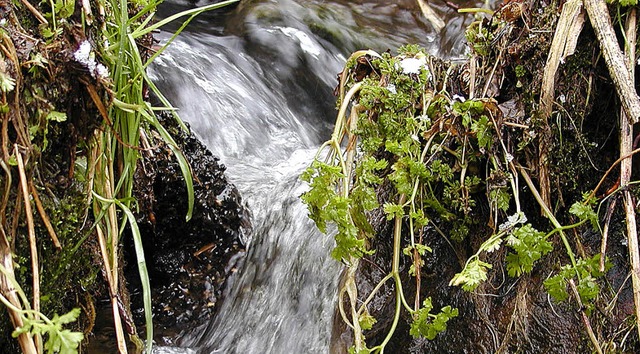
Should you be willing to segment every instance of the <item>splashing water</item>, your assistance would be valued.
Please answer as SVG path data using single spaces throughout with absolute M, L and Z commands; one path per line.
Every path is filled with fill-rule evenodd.
M 153 65 L 150 75 L 196 133 L 227 166 L 229 176 L 239 189 L 253 214 L 254 233 L 248 242 L 246 258 L 237 265 L 238 271 L 231 276 L 216 318 L 204 328 L 195 329 L 180 341 L 186 349 L 159 347 L 155 353 L 258 353 L 317 353 L 328 352 L 340 265 L 328 256 L 334 244 L 331 237 L 320 234 L 307 217 L 307 211 L 298 198 L 306 188 L 297 177 L 311 161 L 319 144 L 329 136 L 335 112 L 332 91 L 347 56 L 354 50 L 366 48 L 382 51 L 408 43 L 418 43 L 440 57 L 463 51 L 463 27 L 472 17 L 449 14 L 448 25 L 441 33 L 435 33 L 423 17 L 414 1 L 385 2 L 367 1 L 279 1 L 246 1 L 232 11 L 201 15 Z M 162 6 L 161 12 L 173 13 L 190 4 L 174 2 Z M 164 32 L 157 37 L 165 41 L 171 34 Z M 435 8 L 443 15 L 449 9 Z M 477 1 L 469 1 L 467 6 L 476 6 Z

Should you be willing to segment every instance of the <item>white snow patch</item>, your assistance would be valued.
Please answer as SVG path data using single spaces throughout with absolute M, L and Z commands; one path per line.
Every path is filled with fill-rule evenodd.
M 80 44 L 79 48 L 75 51 L 73 55 L 75 60 L 86 67 L 94 78 L 106 79 L 109 75 L 108 69 L 102 64 L 98 63 L 95 59 L 95 55 L 92 51 L 91 44 L 85 40 Z
M 393 84 L 388 84 L 386 88 L 393 94 L 396 94 L 397 93 L 396 86 Z
M 426 60 L 425 56 L 420 58 L 406 58 L 400 61 L 399 65 L 402 70 L 403 74 L 419 74 L 421 69 L 426 65 Z

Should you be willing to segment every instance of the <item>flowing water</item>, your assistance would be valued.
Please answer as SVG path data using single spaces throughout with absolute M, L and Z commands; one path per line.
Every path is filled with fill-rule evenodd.
M 320 234 L 306 217 L 307 211 L 298 198 L 305 187 L 297 178 L 312 159 L 319 144 L 329 137 L 335 112 L 335 99 L 332 92 L 346 57 L 357 49 L 370 48 L 380 52 L 408 43 L 418 43 L 440 57 L 461 56 L 464 49 L 463 28 L 473 17 L 456 14 L 441 1 L 431 1 L 439 14 L 445 17 L 447 26 L 437 34 L 422 14 L 416 1 L 340 1 L 272 0 L 268 1 L 246 1 L 232 9 L 204 14 L 195 19 L 153 66 L 151 76 L 194 131 L 226 165 L 229 178 L 237 186 L 253 215 L 254 232 L 247 241 L 247 256 L 231 277 L 216 319 L 204 328 L 194 329 L 184 335 L 180 342 L 183 347 L 205 353 L 327 353 L 328 349 L 340 265 L 328 256 L 334 244 L 331 237 Z M 163 16 L 204 3 L 171 0 L 160 9 Z M 457 2 L 461 7 L 478 6 L 477 1 Z M 179 349 L 159 348 L 157 353 L 177 353 Z M 162 41 L 167 40 L 171 33 L 163 32 L 156 36 Z

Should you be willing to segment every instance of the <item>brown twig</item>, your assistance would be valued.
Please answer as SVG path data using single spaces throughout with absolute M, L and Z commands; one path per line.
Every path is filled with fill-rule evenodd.
M 17 231 L 20 221 L 20 216 L 22 213 L 23 203 L 15 203 L 13 214 L 13 217 L 11 225 L 10 233 L 11 239 L 10 238 L 11 247 L 12 252 L 15 250 L 15 246 Z M 22 199 L 22 189 L 17 189 L 15 201 L 16 200 L 18 201 Z
M 94 86 L 90 83 L 85 82 L 81 80 L 85 85 L 89 94 L 92 99 L 102 117 L 105 121 L 107 125 L 112 131 L 112 133 L 120 144 L 126 148 L 127 148 L 139 151 L 151 151 L 159 146 L 149 147 L 148 149 L 126 143 L 115 129 L 113 124 L 108 115 L 107 110 L 98 93 Z
M 60 250 L 62 247 L 57 237 L 56 233 L 44 208 L 38 194 L 36 189 L 31 181 L 29 181 L 29 185 L 31 192 L 33 198 L 38 212 L 41 217 L 44 224 L 53 242 L 55 247 Z
M 594 31 L 599 42 L 603 56 L 624 110 L 630 123 L 637 123 L 640 119 L 640 100 L 633 84 L 633 78 L 630 74 L 629 68 L 622 52 L 619 47 L 615 34 L 613 30 L 609 13 L 605 0 L 584 0 L 584 4 Z
M 625 211 L 627 230 L 627 238 L 632 277 L 633 296 L 635 305 L 636 326 L 640 337 L 640 253 L 637 235 L 637 226 L 635 204 L 631 192 L 626 188 L 631 180 L 632 164 L 633 159 L 625 159 L 621 162 L 620 185 L 623 190 L 623 206 Z M 630 12 L 627 18 L 626 27 L 626 34 L 625 53 L 627 57 L 627 61 L 628 75 L 633 79 L 635 65 L 630 64 L 635 62 L 636 42 L 636 26 L 637 22 L 636 15 L 636 10 L 634 7 Z M 620 116 L 620 155 L 623 156 L 628 154 L 633 148 L 633 129 L 630 118 L 624 110 Z
M 48 22 L 44 16 L 32 5 L 26 0 L 21 0 L 21 1 L 27 8 L 36 18 L 41 24 L 45 24 L 48 25 Z
M 615 161 L 614 162 L 605 173 L 601 179 L 600 180 L 598 184 L 591 193 L 587 197 L 585 202 L 589 201 L 595 196 L 597 192 L 604 182 L 606 178 L 613 170 L 617 165 L 626 159 L 628 159 L 634 155 L 640 152 L 640 148 L 638 148 L 633 150 L 627 154 L 623 155 Z
M 15 46 L 12 40 L 4 31 L 0 32 L 0 37 L 5 45 L 0 45 L 0 47 L 6 56 L 12 63 L 14 67 L 15 81 L 15 86 L 13 92 L 13 109 L 10 110 L 10 119 L 15 129 L 17 136 L 16 141 L 23 146 L 29 147 L 31 142 L 30 137 L 29 139 L 28 125 L 18 108 L 21 102 L 21 96 L 17 93 L 21 92 L 22 80 L 21 69 Z M 8 139 L 3 142 L 8 144 Z
M 20 151 L 17 144 L 14 144 L 14 152 L 16 157 L 23 200 L 25 209 L 25 213 L 27 224 L 31 259 L 32 273 L 33 279 L 32 283 L 33 291 L 33 311 L 40 312 L 40 301 L 39 266 L 35 230 L 31 205 L 29 198 L 30 194 L 29 194 L 24 162 Z M 40 335 L 36 335 L 36 348 L 41 349 L 42 344 Z
M 604 354 L 597 339 L 594 332 L 589 320 L 583 308 L 583 305 L 579 294 L 577 288 L 573 279 L 569 279 L 569 283 L 573 293 L 578 303 L 580 310 L 582 320 L 587 330 L 590 339 L 597 353 Z

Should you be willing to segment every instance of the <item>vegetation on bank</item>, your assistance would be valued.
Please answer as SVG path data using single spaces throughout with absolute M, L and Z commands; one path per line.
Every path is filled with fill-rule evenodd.
M 130 341 L 139 352 L 145 346 L 139 339 L 128 308 L 128 295 L 123 281 L 121 246 L 125 228 L 132 234 L 144 297 L 146 350 L 150 353 L 153 334 L 149 278 L 141 239 L 133 213 L 137 205 L 132 195 L 135 171 L 142 157 L 141 151 L 150 149 L 146 135 L 153 130 L 162 138 L 177 159 L 185 179 L 189 201 L 187 220 L 191 217 L 193 204 L 193 186 L 189 164 L 169 133 L 163 127 L 154 113 L 158 110 L 174 111 L 146 75 L 146 68 L 197 14 L 236 2 L 231 0 L 183 12 L 154 23 L 153 16 L 160 1 L 101 0 L 80 2 L 61 0 L 34 4 L 27 2 L 0 2 L 0 73 L 1 157 L 0 197 L 0 300 L 7 309 L 8 317 L 1 315 L 3 334 L 12 333 L 23 353 L 69 353 L 77 351 L 86 333 L 91 331 L 95 318 L 95 296 L 107 297 L 111 303 L 118 352 L 126 353 Z M 162 48 L 155 48 L 151 33 L 167 23 L 186 17 L 181 27 Z M 164 103 L 165 107 L 152 107 L 147 100 L 150 91 Z M 0 342 L 7 349 L 13 346 L 9 339 Z
M 640 300 L 634 296 L 640 292 L 634 184 L 631 180 L 631 156 L 635 153 L 631 126 L 640 117 L 634 106 L 639 100 L 629 73 L 635 65 L 636 8 L 624 1 L 611 6 L 612 22 L 603 1 L 568 1 L 547 6 L 517 0 L 504 2 L 491 18 L 480 18 L 466 29 L 472 56 L 463 66 L 442 62 L 415 45 L 400 48 L 397 55 L 363 50 L 352 54 L 339 78 L 337 119 L 333 135 L 322 147 L 302 177 L 312 188 L 301 197 L 309 209 L 309 215 L 321 231 L 334 233 L 336 244 L 332 256 L 346 265 L 339 294 L 339 313 L 352 335 L 351 353 L 382 353 L 393 339 L 403 313 L 408 313 L 410 336 L 435 339 L 460 312 L 439 299 L 440 309 L 424 293 L 432 293 L 426 274 L 442 266 L 427 240 L 444 238 L 458 256 L 460 269 L 448 281 L 450 286 L 459 286 L 466 291 L 488 293 L 501 288 L 492 272 L 505 273 L 511 278 L 541 276 L 547 293 L 558 302 L 570 300 L 579 313 L 585 335 L 595 352 L 625 350 L 637 342 L 607 328 L 605 318 L 613 318 L 619 294 L 632 293 L 635 299 L 635 313 L 621 313 L 631 321 L 621 332 L 640 331 Z M 608 70 L 621 102 L 621 117 L 599 111 L 611 97 L 590 96 L 598 90 L 597 66 Z M 629 246 L 626 261 L 616 260 L 631 279 L 631 287 L 625 280 L 614 289 L 608 256 L 615 253 L 612 238 Z M 375 263 L 391 247 L 390 263 L 375 264 L 385 272 L 376 284 L 359 284 L 364 262 Z M 393 318 L 377 330 L 372 308 L 391 292 Z M 584 4 L 600 47 L 576 46 L 585 20 Z M 626 33 L 618 31 L 628 58 L 616 63 L 622 53 L 616 39 L 602 35 L 626 26 Z M 611 235 L 609 230 L 623 228 L 611 216 L 617 214 L 626 219 L 626 235 Z M 621 144 L 617 146 L 602 132 L 617 128 Z M 382 330 L 386 332 L 371 345 L 366 335 Z M 611 176 L 613 169 L 621 169 L 617 183 Z M 604 55 L 596 64 L 591 61 L 602 49 Z M 593 112 L 601 118 L 598 124 L 589 121 Z

